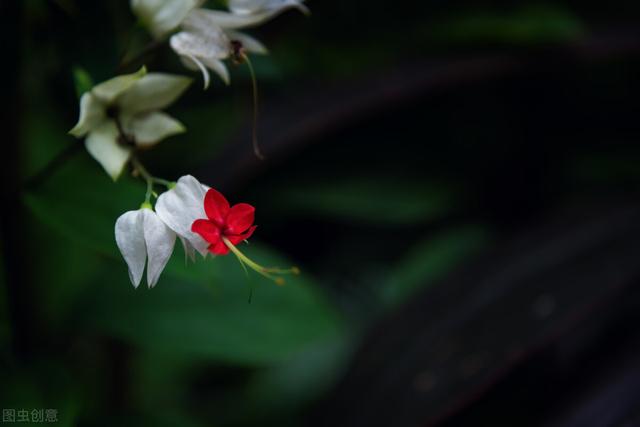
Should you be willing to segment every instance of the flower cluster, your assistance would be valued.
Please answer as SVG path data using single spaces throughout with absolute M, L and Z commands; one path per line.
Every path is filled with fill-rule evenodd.
M 156 39 L 163 39 L 170 33 L 179 28 L 179 32 L 170 37 L 171 48 L 179 55 L 184 65 L 191 70 L 200 70 L 203 76 L 205 89 L 209 86 L 210 78 L 208 69 L 214 72 L 228 85 L 230 81 L 229 72 L 223 61 L 229 59 L 239 62 L 246 60 L 245 52 L 260 54 L 266 54 L 267 50 L 262 43 L 245 33 L 238 31 L 244 29 L 258 26 L 288 9 L 295 8 L 306 14 L 308 10 L 300 0 L 229 0 L 228 5 L 229 11 L 208 10 L 200 7 L 204 1 L 194 0 L 168 0 L 163 2 L 156 0 L 131 0 L 132 8 Z
M 79 121 L 69 133 L 78 138 L 84 138 L 87 152 L 98 161 L 113 180 L 117 180 L 129 163 L 135 174 L 147 183 L 146 198 L 139 209 L 122 214 L 115 223 L 116 243 L 126 262 L 132 284 L 138 288 L 146 269 L 148 287 L 154 287 L 173 252 L 176 236 L 181 241 L 187 257 L 195 262 L 196 252 L 205 257 L 209 254 L 217 256 L 233 253 L 243 265 L 280 284 L 284 283 L 281 274 L 298 273 L 297 268 L 288 269 L 266 268 L 254 262 L 241 252 L 237 246 L 251 236 L 256 228 L 254 224 L 255 208 L 245 202 L 231 206 L 221 193 L 202 184 L 190 175 L 181 177 L 176 183 L 151 175 L 136 156 L 138 151 L 150 148 L 162 140 L 185 131 L 183 124 L 162 111 L 180 97 L 191 84 L 191 78 L 150 71 L 143 67 L 135 73 L 118 76 L 97 85 L 81 95 Z M 227 85 L 231 79 L 224 61 L 228 59 L 236 63 L 246 62 L 253 72 L 246 53 L 266 54 L 267 50 L 260 42 L 239 30 L 256 26 L 293 7 L 308 13 L 301 0 L 228 0 L 228 11 L 209 10 L 201 7 L 205 0 L 131 0 L 131 8 L 157 41 L 169 39 L 169 44 L 187 68 L 202 71 L 205 89 L 209 86 L 209 70 L 215 71 Z M 167 190 L 159 195 L 156 191 L 159 185 Z M 256 143 L 254 125 L 254 149 L 259 156 Z M 152 197 L 158 198 L 153 208 Z
M 180 238 L 187 256 L 195 262 L 196 251 L 206 258 L 207 254 L 225 255 L 232 251 L 243 265 L 280 284 L 285 283 L 280 274 L 298 274 L 297 268 L 283 269 L 263 267 L 251 260 L 238 249 L 237 245 L 249 238 L 257 227 L 253 225 L 255 209 L 252 205 L 242 203 L 231 206 L 223 195 L 216 190 L 202 184 L 192 176 L 188 175 L 180 178 L 177 183 L 170 185 L 170 189 L 159 196 L 154 211 L 152 205 L 146 201 L 139 210 L 126 212 L 117 219 L 115 227 L 116 242 L 129 268 L 129 276 L 134 287 L 139 286 L 146 263 L 148 287 L 154 287 L 157 282 L 173 251 L 176 236 Z

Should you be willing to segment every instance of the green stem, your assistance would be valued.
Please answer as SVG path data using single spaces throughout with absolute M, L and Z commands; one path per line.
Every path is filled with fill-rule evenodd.
M 294 274 L 296 275 L 300 273 L 299 269 L 295 267 L 288 269 L 270 268 L 266 268 L 254 262 L 245 255 L 225 237 L 221 237 L 225 244 L 234 254 L 240 262 L 265 277 L 273 281 L 279 285 L 283 285 L 286 281 L 281 277 L 274 276 L 273 274 Z
M 168 188 L 171 188 L 173 184 L 172 182 L 167 180 L 155 177 L 152 177 L 153 182 L 164 186 Z
M 131 162 L 135 169 L 146 181 L 147 185 L 147 189 L 145 197 L 145 203 L 150 203 L 151 198 L 153 191 L 153 186 L 154 178 L 146 169 L 135 155 L 132 155 Z

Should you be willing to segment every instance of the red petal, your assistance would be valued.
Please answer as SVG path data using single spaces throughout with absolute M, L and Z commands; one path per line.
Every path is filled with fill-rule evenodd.
M 213 253 L 215 255 L 226 255 L 229 253 L 229 249 L 226 245 L 222 240 L 220 240 L 215 244 L 211 244 L 208 248 L 209 252 Z
M 208 220 L 203 219 L 199 219 L 194 221 L 191 228 L 192 232 L 199 234 L 204 240 L 212 244 L 217 244 L 215 243 L 221 242 L 221 238 L 220 228 L 214 223 Z
M 243 241 L 248 239 L 253 233 L 257 227 L 258 226 L 253 226 L 243 234 L 231 235 L 226 235 L 225 237 L 234 245 L 236 245 Z
M 240 234 L 244 232 L 253 224 L 255 215 L 255 208 L 249 204 L 243 203 L 232 206 L 226 219 L 226 226 L 225 233 L 232 234 Z
M 205 195 L 204 204 L 205 211 L 209 219 L 221 226 L 223 226 L 229 212 L 230 208 L 229 204 L 225 197 L 215 189 L 209 189 Z

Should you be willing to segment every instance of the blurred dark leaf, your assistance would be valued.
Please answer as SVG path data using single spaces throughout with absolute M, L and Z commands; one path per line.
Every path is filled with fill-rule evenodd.
M 74 84 L 75 82 L 76 95 L 80 98 L 82 94 L 91 90 L 94 84 L 90 75 L 84 68 L 80 67 L 74 67 L 73 72 Z
M 126 211 L 138 209 L 144 198 L 144 188 L 125 176 L 118 184 L 114 184 L 100 166 L 83 152 L 64 166 L 39 189 L 25 195 L 25 201 L 36 218 L 60 232 L 66 237 L 81 243 L 89 249 L 115 257 L 117 253 L 114 235 L 114 226 L 116 218 Z
M 611 184 L 633 183 L 637 187 L 640 182 L 640 169 L 637 167 L 640 159 L 640 152 L 634 147 L 629 147 L 629 149 L 617 150 L 612 150 L 606 154 L 601 151 L 593 151 L 584 153 L 575 157 L 569 167 L 569 173 L 581 182 Z
M 338 381 L 345 367 L 355 345 L 351 334 L 324 341 L 281 363 L 263 370 L 255 375 L 244 392 L 247 399 L 252 402 L 263 412 L 274 411 L 290 411 L 318 398 Z
M 561 5 L 545 4 L 537 5 L 524 5 L 510 13 L 479 11 L 460 16 L 456 16 L 429 29 L 436 38 L 440 40 L 473 43 L 493 42 L 513 44 L 530 44 L 572 41 L 586 34 L 585 26 L 578 17 Z
M 63 366 L 57 364 L 50 361 L 46 361 L 29 367 L 29 371 L 17 369 L 10 373 L 5 370 L 6 375 L 3 379 L 3 383 L 0 392 L 0 398 L 3 408 L 12 408 L 16 410 L 29 410 L 29 419 L 31 419 L 31 410 L 55 410 L 57 419 L 56 426 L 76 426 L 81 404 L 81 399 L 75 388 L 74 380 L 68 376 Z M 27 424 L 30 425 L 38 425 L 39 423 Z
M 60 113 L 54 108 L 40 103 L 40 105 L 33 105 L 33 109 L 31 113 L 22 123 L 22 132 L 26 141 L 28 141 L 24 149 L 23 164 L 23 172 L 25 180 L 33 176 L 42 170 L 46 166 L 61 152 L 74 143 L 81 144 L 84 143 L 67 134 L 75 123 L 72 118 L 67 124 L 62 119 Z
M 332 337 L 340 332 L 340 323 L 334 311 L 313 287 L 312 281 L 304 275 L 291 280 L 282 288 L 260 278 L 247 278 L 235 259 L 228 257 L 199 262 L 194 266 L 184 267 L 184 261 L 175 256 L 157 288 L 150 291 L 140 290 L 136 292 L 127 281 L 123 273 L 120 280 L 100 280 L 103 276 L 94 281 L 95 288 L 90 291 L 83 303 L 92 309 L 84 315 L 88 324 L 131 343 L 160 353 L 181 355 L 196 358 L 221 360 L 237 364 L 256 364 L 278 361 L 318 341 Z M 286 264 L 268 251 L 252 249 L 257 258 L 267 263 Z M 249 285 L 254 286 L 252 301 L 248 302 Z
M 490 241 L 490 235 L 484 228 L 477 226 L 465 226 L 441 232 L 424 239 L 411 248 L 401 261 L 394 266 L 389 281 L 381 291 L 382 300 L 387 304 L 394 306 L 404 301 L 416 292 L 432 284 L 437 280 L 442 278 L 460 264 L 482 248 L 487 246 Z
M 4 258 L 1 247 L 0 248 L 0 259 L 4 260 L 0 264 L 0 357 L 9 356 L 4 352 L 8 352 L 9 348 L 10 332 L 11 334 L 10 328 L 7 295 L 5 265 Z
M 455 205 L 455 194 L 449 186 L 438 183 L 432 185 L 389 177 L 370 176 L 372 177 L 333 179 L 329 177 L 320 181 L 305 183 L 296 182 L 271 194 L 275 206 L 282 210 L 302 212 L 308 215 L 344 219 L 370 224 L 382 223 L 391 224 L 401 224 L 425 222 L 441 217 L 450 211 Z

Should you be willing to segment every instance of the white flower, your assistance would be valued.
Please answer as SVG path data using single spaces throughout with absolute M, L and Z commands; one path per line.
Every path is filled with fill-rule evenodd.
M 144 67 L 135 73 L 119 76 L 97 85 L 81 96 L 79 121 L 70 133 L 78 138 L 86 135 L 85 145 L 88 151 L 104 168 L 113 179 L 117 179 L 132 154 L 132 150 L 136 147 L 150 147 L 166 137 L 184 132 L 185 128 L 181 123 L 159 110 L 171 104 L 185 91 L 191 82 L 190 78 L 160 73 L 147 73 Z M 129 137 L 129 141 L 134 143 L 134 147 L 126 144 L 121 138 L 121 130 Z
M 218 24 L 216 18 L 217 14 L 224 13 L 200 9 L 196 9 L 187 15 L 182 24 L 183 31 L 172 36 L 170 40 L 171 47 L 180 57 L 186 67 L 193 70 L 200 70 L 203 75 L 205 90 L 208 86 L 210 79 L 208 69 L 216 72 L 227 85 L 230 81 L 229 73 L 223 61 L 231 56 L 233 51 L 232 40 L 239 42 L 247 52 L 258 54 L 266 54 L 267 50 L 262 43 L 248 35 L 234 30 L 226 30 Z
M 180 57 L 184 65 L 191 70 L 200 70 L 203 76 L 205 89 L 209 87 L 210 78 L 208 68 L 217 73 L 227 85 L 230 81 L 228 69 L 222 61 L 228 58 L 231 52 L 231 41 L 221 28 L 202 19 L 200 15 L 191 13 L 183 23 L 184 30 L 170 37 L 170 44 L 172 48 Z
M 137 15 L 144 25 L 152 34 L 156 39 L 160 39 L 169 33 L 178 28 L 184 19 L 191 10 L 201 5 L 205 0 L 131 0 L 130 4 L 133 12 Z
M 130 280 L 135 288 L 140 284 L 146 262 L 147 266 L 147 282 L 150 289 L 155 286 L 173 251 L 176 234 L 162 222 L 155 212 L 148 207 L 143 207 L 139 210 L 126 212 L 117 219 L 115 226 L 115 236 L 117 244 L 128 266 Z
M 292 8 L 296 8 L 305 14 L 309 13 L 308 8 L 303 4 L 301 0 L 229 0 L 229 12 L 200 9 L 193 10 L 198 12 L 205 11 L 209 16 L 218 25 L 224 29 L 239 29 L 253 27 L 261 24 L 287 10 Z
M 192 259 L 194 258 L 194 250 L 196 250 L 204 257 L 208 252 L 209 243 L 204 240 L 201 236 L 191 231 L 192 223 L 198 219 L 207 218 L 204 208 L 204 201 L 205 195 L 209 187 L 202 184 L 192 176 L 188 175 L 180 178 L 174 188 L 160 195 L 156 203 L 156 212 L 160 219 L 181 238 L 187 255 Z
M 203 74 L 205 90 L 208 86 L 210 79 L 208 69 L 217 73 L 225 83 L 229 85 L 229 73 L 223 61 L 233 54 L 232 41 L 239 42 L 243 49 L 250 53 L 261 54 L 269 53 L 262 43 L 250 36 L 236 30 L 258 25 L 290 8 L 298 8 L 307 14 L 308 10 L 299 0 L 231 0 L 229 4 L 230 12 L 210 10 L 199 8 L 190 11 L 183 20 L 181 26 L 183 31 L 172 36 L 170 40 L 171 47 L 181 58 L 186 67 L 193 70 L 200 70 Z

